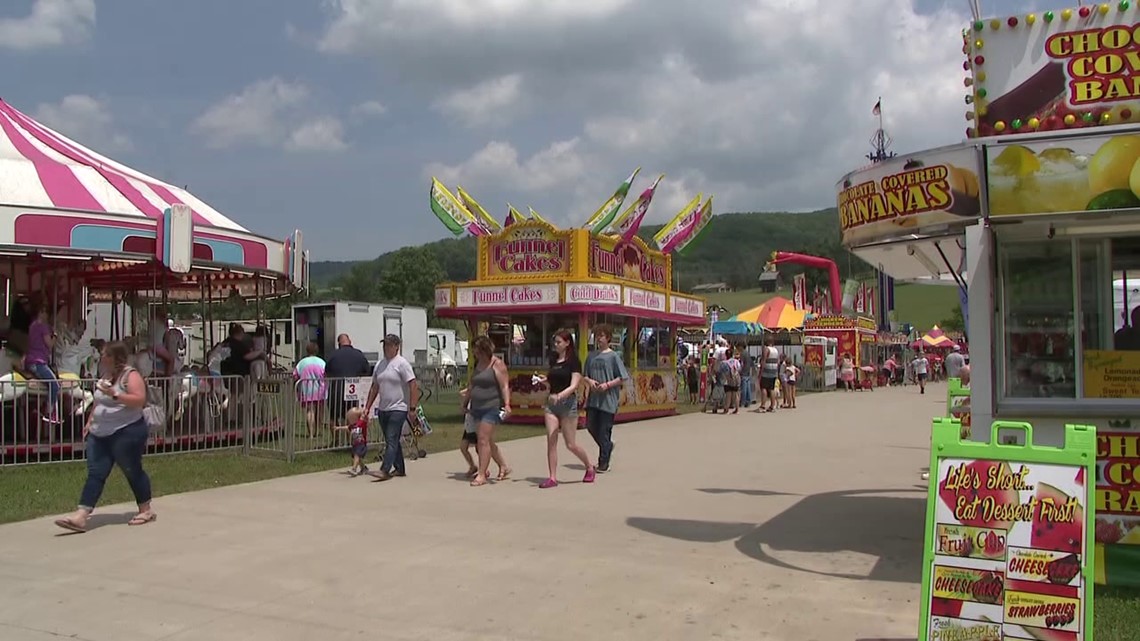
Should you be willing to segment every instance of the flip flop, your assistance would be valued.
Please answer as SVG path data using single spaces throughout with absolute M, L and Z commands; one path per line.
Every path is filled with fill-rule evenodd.
M 157 513 L 149 512 L 145 514 L 139 514 L 132 518 L 128 523 L 129 526 L 140 526 L 155 522 L 157 519 Z
M 509 466 L 498 473 L 497 478 L 498 481 L 503 481 L 508 479 L 510 475 L 513 471 Z
M 478 487 L 487 485 L 488 481 L 486 479 L 480 480 L 477 478 L 470 482 L 470 487 Z
M 84 526 L 80 526 L 68 518 L 61 518 L 54 521 L 55 525 L 59 527 L 74 533 L 86 533 L 88 529 Z

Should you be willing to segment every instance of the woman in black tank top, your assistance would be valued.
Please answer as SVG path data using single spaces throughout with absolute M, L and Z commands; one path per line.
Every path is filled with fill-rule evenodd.
M 568 450 L 578 458 L 587 469 L 583 482 L 590 483 L 595 480 L 596 472 L 584 449 L 575 442 L 578 423 L 578 405 L 577 392 L 582 379 L 581 368 L 572 333 L 564 329 L 555 333 L 553 341 L 555 350 L 547 376 L 535 378 L 548 386 L 550 393 L 545 407 L 544 418 L 547 431 L 547 456 L 550 476 L 540 484 L 540 488 L 546 489 L 558 486 L 556 477 L 557 471 L 558 436 L 560 431 Z

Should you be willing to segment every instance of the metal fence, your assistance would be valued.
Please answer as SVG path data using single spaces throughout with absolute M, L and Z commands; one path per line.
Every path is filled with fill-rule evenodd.
M 345 416 L 350 408 L 364 403 L 370 387 L 370 378 L 324 379 L 317 381 L 296 381 L 293 376 L 276 374 L 259 380 L 242 377 L 188 373 L 180 377 L 147 379 L 151 398 L 159 402 L 166 418 L 163 428 L 152 431 L 147 454 L 166 454 L 211 450 L 240 449 L 244 454 L 292 460 L 297 454 L 348 449 L 350 442 Z M 0 378 L 0 466 L 82 460 L 85 456 L 84 427 L 94 411 L 96 379 L 65 378 L 57 381 L 59 392 L 53 410 L 47 382 L 25 379 L 17 375 Z M 417 376 L 424 400 L 445 408 L 452 399 L 458 415 L 458 396 L 455 384 L 440 385 L 426 372 Z M 374 452 L 382 452 L 383 436 L 373 420 L 368 435 Z M 409 437 L 405 455 L 413 457 L 426 453 Z

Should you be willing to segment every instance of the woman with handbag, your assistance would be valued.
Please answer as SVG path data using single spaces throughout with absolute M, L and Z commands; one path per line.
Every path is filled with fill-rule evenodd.
M 88 520 L 102 494 L 107 479 L 116 464 L 121 469 L 134 495 L 139 511 L 128 524 L 135 526 L 154 522 L 157 517 L 151 507 L 151 483 L 141 464 L 149 436 L 146 384 L 139 372 L 128 366 L 129 350 L 123 342 L 113 342 L 103 348 L 100 364 L 104 377 L 97 382 L 92 413 L 83 431 L 86 443 L 87 478 L 81 494 L 78 509 L 72 515 L 54 521 L 57 526 L 75 532 L 86 532 Z

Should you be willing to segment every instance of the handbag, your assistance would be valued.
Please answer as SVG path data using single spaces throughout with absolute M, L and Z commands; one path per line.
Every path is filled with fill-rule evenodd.
M 161 389 L 146 385 L 144 380 L 146 387 L 146 403 L 142 410 L 142 415 L 150 433 L 162 432 L 165 428 L 166 422 L 166 414 Z M 121 390 L 125 387 L 122 383 L 131 371 L 139 371 L 128 367 L 123 374 L 119 386 Z

